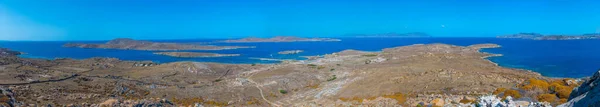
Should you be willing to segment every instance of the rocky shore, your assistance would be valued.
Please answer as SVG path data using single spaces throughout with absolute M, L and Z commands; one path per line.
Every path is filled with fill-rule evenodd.
M 164 55 L 174 57 L 190 58 L 199 57 L 223 57 L 236 56 L 240 56 L 240 54 L 224 54 L 210 53 L 192 52 L 155 52 L 154 54 L 160 55 Z
M 341 41 L 340 39 L 326 38 L 305 38 L 290 36 L 275 36 L 277 37 L 267 38 L 256 38 L 252 37 L 240 39 L 234 40 L 226 40 L 221 42 L 235 43 L 239 43 L 258 42 L 309 42 L 328 41 Z
M 68 43 L 63 45 L 63 47 L 67 47 L 88 48 L 113 49 L 139 50 L 194 50 L 223 50 L 230 49 L 249 48 L 253 48 L 255 47 L 243 46 L 221 46 L 199 45 L 190 44 L 172 43 L 162 43 L 146 41 L 135 40 L 126 38 L 119 38 L 110 41 L 104 44 L 96 44 L 74 43 Z
M 354 50 L 347 50 L 305 60 L 273 64 L 231 64 L 188 62 L 179 62 L 156 64 L 149 62 L 125 61 L 112 58 L 94 58 L 81 60 L 63 59 L 49 60 L 20 58 L 14 54 L 0 55 L 0 105 L 17 106 L 186 106 L 345 106 L 361 105 L 366 106 L 437 106 L 516 105 L 556 105 L 566 102 L 564 90 L 572 89 L 580 84 L 577 80 L 548 78 L 537 73 L 524 70 L 500 67 L 484 58 L 495 54 L 478 52 L 483 48 L 500 47 L 494 44 L 483 44 L 467 46 L 459 46 L 444 44 L 421 44 L 383 49 L 381 52 L 369 52 Z M 585 93 L 581 91 L 573 93 Z

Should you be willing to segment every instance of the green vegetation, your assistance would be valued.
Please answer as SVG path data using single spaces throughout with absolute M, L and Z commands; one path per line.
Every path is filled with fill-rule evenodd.
M 314 64 L 309 64 L 307 66 L 314 67 L 318 66 Z
M 423 105 L 419 104 L 417 104 L 417 107 L 425 107 Z
M 213 82 L 218 82 L 222 81 L 222 79 L 218 79 Z
M 252 65 L 251 63 L 251 66 L 255 66 L 257 65 L 253 63 Z
M 326 67 L 322 66 L 318 66 L 317 69 L 324 69 Z
M 336 75 L 333 75 L 333 77 L 329 79 L 326 80 L 328 81 L 332 81 L 336 79 L 337 79 Z
M 377 54 L 365 54 L 361 56 L 370 57 L 379 56 Z
M 330 71 L 334 71 L 336 69 L 333 68 L 331 69 L 330 70 Z
M 280 89 L 279 92 L 282 94 L 286 94 L 289 93 L 285 90 Z

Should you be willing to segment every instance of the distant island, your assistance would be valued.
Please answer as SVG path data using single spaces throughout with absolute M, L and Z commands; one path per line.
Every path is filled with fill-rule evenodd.
M 388 33 L 370 34 L 352 34 L 342 35 L 345 37 L 357 37 L 374 38 L 401 38 L 405 37 L 409 38 L 418 37 L 431 37 L 431 36 L 425 33 L 421 32 L 402 33 L 400 33 L 390 32 L 392 33 Z
M 275 36 L 277 37 L 267 38 L 260 38 L 252 37 L 240 39 L 234 40 L 227 40 L 221 42 L 236 43 L 255 42 L 308 42 L 327 41 L 341 41 L 340 39 L 326 38 L 305 38 L 290 36 Z
M 21 52 L 13 51 L 9 49 L 5 48 L 0 48 L 0 56 L 4 56 L 3 55 L 5 56 L 16 55 L 24 54 Z
M 286 50 L 288 51 L 283 51 L 277 53 L 279 54 L 297 54 L 303 52 L 303 50 Z
M 497 36 L 497 38 L 515 38 L 524 39 L 543 40 L 572 40 L 591 39 L 600 39 L 600 33 L 587 34 L 579 35 L 544 35 L 537 33 L 517 33 L 519 34 L 505 35 L 501 36 Z
M 114 39 L 104 44 L 96 44 L 74 43 L 68 43 L 63 45 L 63 47 L 68 47 L 89 48 L 93 48 L 114 49 L 118 49 L 139 50 L 223 50 L 228 49 L 249 48 L 253 48 L 255 47 L 243 46 L 221 46 L 199 45 L 188 44 L 172 43 L 160 43 L 148 41 L 132 40 L 134 39 L 124 38 L 117 38 L 119 39 Z
M 236 56 L 240 56 L 240 54 L 224 54 L 210 53 L 192 52 L 156 52 L 153 54 L 169 56 L 174 57 L 190 58 L 201 57 L 221 57 Z

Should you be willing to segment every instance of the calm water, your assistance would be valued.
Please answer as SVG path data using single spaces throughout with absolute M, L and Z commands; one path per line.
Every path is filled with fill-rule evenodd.
M 503 46 L 502 48 L 486 49 L 482 51 L 505 55 L 501 57 L 493 57 L 489 59 L 505 67 L 528 69 L 538 72 L 545 76 L 558 77 L 578 77 L 589 76 L 600 68 L 600 40 L 578 40 L 556 41 L 544 41 L 513 39 L 479 38 L 345 38 L 340 42 L 300 42 L 278 43 L 219 43 L 210 45 L 251 46 L 255 46 L 258 48 L 228 50 L 206 51 L 191 51 L 194 52 L 206 52 L 230 54 L 242 54 L 241 56 L 233 57 L 205 58 L 178 58 L 151 54 L 153 51 L 120 50 L 110 49 L 95 49 L 65 48 L 61 47 L 65 42 L 0 42 L 0 46 L 27 53 L 21 57 L 54 59 L 55 58 L 70 58 L 81 59 L 93 57 L 112 57 L 124 60 L 134 60 L 138 61 L 149 60 L 162 63 L 180 61 L 218 62 L 223 63 L 277 63 L 274 61 L 268 61 L 253 59 L 254 58 L 295 59 L 304 59 L 299 56 L 321 55 L 341 51 L 347 49 L 352 49 L 368 51 L 379 51 L 384 48 L 424 43 L 443 43 L 464 46 L 481 43 L 495 43 Z M 168 42 L 191 43 L 216 41 L 214 40 L 171 40 L 158 42 Z M 304 50 L 305 52 L 293 55 L 278 55 L 277 52 L 285 50 Z M 89 43 L 103 43 L 107 41 L 97 41 Z

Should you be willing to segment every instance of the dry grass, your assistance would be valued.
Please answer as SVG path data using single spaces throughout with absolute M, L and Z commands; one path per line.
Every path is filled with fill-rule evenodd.
M 543 102 L 555 103 L 557 100 L 557 98 L 555 94 L 542 94 L 537 97 L 538 99 L 538 101 Z
M 505 97 L 510 96 L 517 99 L 522 97 L 518 90 L 506 90 L 504 93 L 504 94 L 503 98 L 507 98 Z

